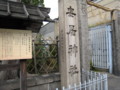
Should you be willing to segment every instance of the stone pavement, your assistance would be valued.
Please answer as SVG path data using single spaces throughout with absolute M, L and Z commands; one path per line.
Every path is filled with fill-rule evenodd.
M 108 74 L 108 87 L 109 89 L 107 90 L 120 90 L 120 75 L 119 77 L 117 76 L 113 76 L 115 75 Z

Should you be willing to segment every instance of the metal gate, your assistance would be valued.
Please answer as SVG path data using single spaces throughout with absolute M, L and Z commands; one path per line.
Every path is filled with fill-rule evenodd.
M 112 45 L 111 30 L 111 26 L 109 25 L 105 25 L 103 26 L 98 26 L 90 29 L 89 34 L 90 41 L 90 45 L 92 50 L 92 63 L 93 67 L 104 69 L 108 69 L 111 74 L 112 72 Z

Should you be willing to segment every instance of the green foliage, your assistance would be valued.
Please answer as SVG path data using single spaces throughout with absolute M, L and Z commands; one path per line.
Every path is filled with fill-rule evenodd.
M 95 68 L 93 66 L 92 61 L 90 61 L 90 70 L 93 70 L 94 72 Z
M 100 72 L 98 69 L 93 66 L 92 61 L 90 61 L 90 70 L 97 72 Z
M 22 0 L 22 2 L 24 2 L 26 4 L 35 5 L 35 6 L 39 5 L 44 6 L 44 0 Z
M 42 35 L 38 35 L 40 36 L 37 36 L 37 40 L 35 42 L 35 52 L 36 62 L 36 66 L 37 70 L 35 68 L 35 64 L 34 60 L 35 60 L 34 58 L 32 60 L 28 60 L 27 63 L 27 69 L 28 73 L 35 74 L 46 74 L 56 72 L 58 72 L 59 66 L 58 67 L 57 54 L 57 44 L 53 44 L 45 43 L 47 42 L 42 39 Z M 32 55 L 34 56 L 34 54 Z

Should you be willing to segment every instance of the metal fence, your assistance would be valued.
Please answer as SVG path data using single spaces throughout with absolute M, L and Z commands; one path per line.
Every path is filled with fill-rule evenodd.
M 86 79 L 82 84 L 80 81 L 79 85 L 77 84 L 71 85 L 70 84 L 68 88 L 63 87 L 62 90 L 108 90 L 108 85 L 107 74 L 102 74 L 90 71 L 91 72 L 87 72 L 83 71 L 83 75 L 84 73 L 86 75 Z M 55 89 L 58 90 L 58 88 Z
M 33 43 L 33 58 L 32 60 L 28 60 L 27 65 L 27 69 L 28 73 L 33 74 L 45 74 L 57 72 L 59 71 L 58 60 L 58 46 L 55 42 L 55 44 L 46 43 L 46 41 L 42 41 L 42 43 Z
M 89 38 L 91 48 L 92 50 L 92 65 L 97 68 L 104 69 L 109 69 L 110 73 L 112 73 L 112 46 L 111 31 L 111 26 L 109 25 L 105 25 L 101 26 L 98 26 L 90 29 L 89 34 L 90 38 L 89 36 L 90 40 Z

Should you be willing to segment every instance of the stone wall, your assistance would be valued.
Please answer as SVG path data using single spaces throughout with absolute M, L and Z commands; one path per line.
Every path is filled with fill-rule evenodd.
M 27 88 L 28 86 L 27 90 L 55 90 L 56 88 L 60 88 L 61 84 L 60 83 L 60 74 L 59 73 L 55 73 L 53 74 L 38 76 L 32 76 L 28 77 L 27 82 Z M 11 80 L 4 82 L 0 82 L 0 90 L 19 90 L 20 86 L 19 82 L 19 78 L 18 80 Z

